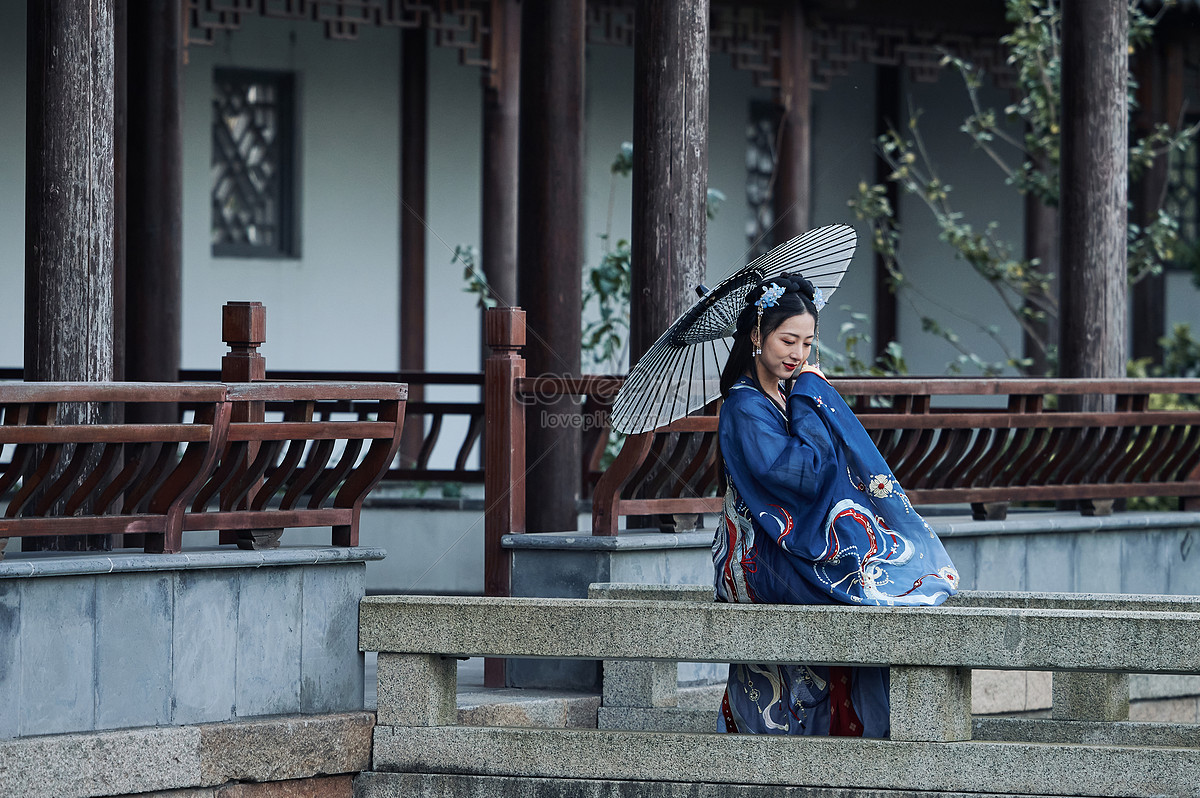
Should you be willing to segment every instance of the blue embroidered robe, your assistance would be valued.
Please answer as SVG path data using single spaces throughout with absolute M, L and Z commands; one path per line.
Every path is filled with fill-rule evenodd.
M 723 517 L 714 539 L 715 593 L 717 601 L 803 604 L 938 605 L 957 590 L 958 574 L 933 530 L 915 510 L 853 412 L 827 381 L 812 371 L 800 374 L 788 398 L 787 416 L 746 377 L 734 385 L 720 412 L 719 439 L 727 480 Z M 828 734 L 830 729 L 830 669 L 822 666 L 733 664 L 730 671 L 720 730 L 783 734 Z M 887 668 L 852 668 L 848 696 L 866 737 L 887 737 L 889 728 Z

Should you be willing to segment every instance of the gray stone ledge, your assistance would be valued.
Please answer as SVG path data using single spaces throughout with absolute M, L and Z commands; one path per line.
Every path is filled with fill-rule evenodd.
M 925 518 L 940 537 L 948 538 L 1011 535 L 1111 532 L 1141 530 L 1200 529 L 1200 512 L 1122 512 L 1107 516 L 1084 516 L 1069 511 L 1031 511 L 1015 514 L 1002 521 L 976 521 L 969 515 L 939 515 L 933 512 Z M 586 530 L 566 532 L 507 535 L 502 538 L 502 546 L 511 549 L 533 549 L 599 551 L 635 549 L 709 548 L 712 544 L 711 524 L 703 531 L 668 534 L 655 531 L 630 530 L 613 537 L 594 537 Z
M 1200 612 L 1200 596 L 1184 596 L 1108 593 L 1086 593 L 999 591 L 982 591 L 966 590 L 946 600 L 945 606 L 958 607 L 982 607 L 1012 609 L 1036 609 L 1141 612 Z
M 973 737 L 978 741 L 1021 741 L 1037 743 L 1072 745 L 1109 745 L 1154 748 L 1176 747 L 1200 749 L 1200 725 L 1127 722 L 1064 721 L 1048 719 L 1002 718 L 974 718 Z
M 1141 612 L 1200 612 L 1200 596 L 1151 595 L 1141 594 L 1065 592 L 1000 591 L 964 590 L 947 600 L 944 606 L 1025 609 L 1081 610 L 1107 610 Z M 588 597 L 608 599 L 705 602 L 713 599 L 713 588 L 709 585 L 678 585 L 605 582 L 588 585 Z
M 656 531 L 633 530 L 614 536 L 593 536 L 586 532 L 529 533 L 503 536 L 501 542 L 503 547 L 509 549 L 538 550 L 608 551 L 696 548 L 712 549 L 713 532 L 703 531 L 669 534 Z
M 1075 532 L 1111 532 L 1133 530 L 1200 529 L 1200 512 L 1122 512 L 1107 516 L 1083 516 L 1075 512 L 1054 511 L 1024 513 L 999 521 L 977 521 L 968 516 L 948 518 L 926 518 L 940 537 L 967 537 Z
M 914 795 L 926 798 L 1029 798 L 1029 794 L 985 792 L 895 791 L 891 790 L 769 786 L 759 785 L 569 779 L 513 778 L 493 776 L 364 772 L 355 779 L 355 798 L 907 798 Z
M 286 716 L 237 722 L 204 724 L 196 727 L 200 732 L 200 786 L 218 785 L 230 781 L 278 781 L 304 778 L 322 774 L 353 773 L 370 767 L 371 735 L 375 722 L 374 713 L 358 712 L 308 716 Z
M 11 555 L 0 561 L 0 579 L 119 573 L 316 565 L 364 562 L 385 559 L 386 550 L 376 547 L 282 547 L 277 549 L 254 551 L 231 548 L 196 549 L 177 554 L 113 553 L 94 554 L 30 553 Z
M 1012 670 L 1074 670 L 1196 674 L 1200 666 L 1193 650 L 1177 642 L 1193 639 L 1200 617 L 1199 613 L 933 607 L 875 607 L 832 605 L 764 605 L 588 599 L 373 596 L 360 602 L 359 646 L 363 650 L 455 656 L 554 657 L 572 659 L 652 659 L 692 662 L 809 662 L 834 664 L 947 666 Z
M 650 732 L 656 731 L 686 733 L 704 734 L 717 732 L 718 709 L 689 709 L 676 707 L 656 708 L 630 707 L 607 707 L 601 706 L 597 718 L 597 728 L 608 730 L 643 731 Z
M 301 779 L 262 783 L 254 782 L 231 782 L 218 786 L 120 796 L 114 798 L 352 798 L 354 774 L 339 774 L 330 776 L 318 776 Z
M 200 784 L 200 730 L 196 727 L 160 727 L 36 737 L 0 742 L 0 795 L 28 798 L 85 798 L 196 786 Z
M 354 773 L 369 767 L 374 714 L 363 712 L 308 716 L 291 716 L 177 727 L 156 727 L 31 737 L 0 742 L 0 795 L 27 798 L 86 798 L 209 787 L 233 781 L 279 781 L 301 779 L 321 774 Z
M 376 771 L 440 773 L 523 777 L 799 786 L 919 791 L 933 784 L 949 792 L 993 792 L 1041 795 L 1052 785 L 1064 794 L 1126 798 L 1153 796 L 1194 796 L 1200 779 L 1200 758 L 1193 749 L 994 742 L 903 742 L 849 738 L 783 738 L 771 736 L 447 727 L 415 728 L 376 727 L 373 767 Z
M 546 697 L 506 701 L 498 700 L 472 701 L 470 694 L 465 697 L 460 693 L 457 720 L 459 725 L 501 727 L 523 727 L 597 729 L 597 714 L 600 709 L 601 699 L 598 695 L 564 694 L 559 697 Z M 521 694 L 522 690 L 506 689 L 492 692 Z
M 639 600 L 678 601 L 707 601 L 714 600 L 714 588 L 710 585 L 682 585 L 626 583 L 607 582 L 603 583 L 593 583 L 588 586 L 588 598 Z

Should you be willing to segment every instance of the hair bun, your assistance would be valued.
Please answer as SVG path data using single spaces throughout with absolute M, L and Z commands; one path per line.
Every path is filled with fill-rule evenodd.
M 787 290 L 799 293 L 810 300 L 814 300 L 815 294 L 815 285 L 809 280 L 798 274 L 795 275 L 784 273 L 776 280 L 782 285 L 785 280 L 787 283 Z

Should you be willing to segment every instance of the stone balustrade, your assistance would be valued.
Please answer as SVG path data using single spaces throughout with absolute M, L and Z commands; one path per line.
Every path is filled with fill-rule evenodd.
M 1111 796 L 1194 795 L 1200 779 L 1200 731 L 1196 726 L 1126 723 L 1129 673 L 1200 674 L 1200 657 L 1191 641 L 1200 621 L 1200 600 L 1194 598 L 966 593 L 937 608 L 749 605 L 716 604 L 680 588 L 639 587 L 624 591 L 627 598 L 551 599 L 377 596 L 360 604 L 360 648 L 379 652 L 378 725 L 374 733 L 373 772 L 359 778 L 360 797 L 434 793 L 438 773 L 463 788 L 462 779 L 535 779 L 541 794 L 572 794 L 581 779 L 609 784 L 621 796 L 634 784 L 655 784 L 656 795 L 684 795 L 691 784 L 724 784 L 723 794 L 750 795 L 761 785 L 801 785 L 828 790 L 892 790 Z M 667 732 L 482 728 L 454 725 L 455 657 L 477 655 L 656 662 L 805 662 L 891 666 L 892 735 L 890 740 L 846 738 L 783 738 Z M 972 668 L 1054 671 L 1054 711 L 1051 719 L 971 719 Z M 605 689 L 607 699 L 665 693 L 663 673 L 652 668 Z

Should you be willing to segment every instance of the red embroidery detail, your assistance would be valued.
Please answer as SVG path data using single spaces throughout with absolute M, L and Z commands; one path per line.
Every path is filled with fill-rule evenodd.
M 789 535 L 793 531 L 794 525 L 792 517 L 788 511 L 779 505 L 771 504 L 766 506 L 777 508 L 782 513 L 785 521 L 785 529 L 777 536 L 777 542 L 782 543 L 783 539 Z

